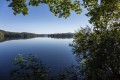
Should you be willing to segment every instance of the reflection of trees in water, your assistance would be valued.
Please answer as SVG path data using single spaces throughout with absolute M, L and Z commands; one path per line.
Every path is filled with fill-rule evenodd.
M 31 33 L 27 33 L 23 32 L 24 33 L 11 32 L 0 30 L 0 42 L 11 40 L 25 39 L 34 38 L 39 36 L 36 34 Z
M 49 72 L 47 67 L 44 66 L 40 60 L 36 57 L 30 54 L 27 58 L 26 58 L 21 55 L 20 54 L 19 58 L 15 58 L 15 63 L 14 61 L 15 65 L 14 71 L 13 69 L 11 72 L 11 76 L 13 80 L 47 80 L 48 76 L 48 72 Z
M 79 68 L 80 67 L 73 65 L 73 66 L 66 68 L 63 72 L 62 74 L 61 72 L 56 80 L 81 80 L 82 79 L 80 75 Z
M 57 77 L 50 80 L 119 80 L 120 78 L 120 32 L 118 29 L 114 30 L 100 31 L 95 32 L 88 31 L 91 29 L 83 29 L 77 32 L 76 33 L 74 39 L 73 44 L 71 45 L 75 55 L 76 55 L 76 59 L 78 63 L 78 65 L 77 66 L 73 66 L 69 68 L 65 69 L 66 70 Z M 12 74 L 14 79 L 14 77 L 24 77 L 21 79 L 26 80 L 38 80 L 41 78 L 43 80 L 47 79 L 48 75 L 48 69 L 46 68 L 41 68 L 42 65 L 38 65 L 39 61 L 34 60 L 34 56 L 32 60 L 30 55 L 27 59 L 28 62 L 25 61 L 27 60 L 22 57 L 21 57 L 15 60 L 17 60 L 17 64 L 15 65 L 19 66 L 14 70 Z M 22 73 L 18 72 L 22 70 L 23 71 Z M 32 63 L 32 65 L 27 65 L 30 63 Z M 40 69 L 40 73 L 36 71 L 39 71 L 39 67 Z M 29 72 L 30 73 L 25 73 L 25 72 Z M 41 75 L 44 74 L 44 76 Z M 30 75 L 28 74 L 31 73 Z M 31 67 L 28 67 L 29 66 Z M 28 71 L 25 71 L 26 70 Z M 33 77 L 30 77 L 31 76 Z
M 79 76 L 80 77 L 78 69 L 79 67 L 72 66 L 62 71 L 64 72 L 58 73 L 56 74 L 59 76 L 54 76 L 53 74 L 53 77 L 51 77 L 49 72 L 50 72 L 48 67 L 44 66 L 40 59 L 31 54 L 26 58 L 22 55 L 20 53 L 19 57 L 15 58 L 14 63 L 14 68 L 11 72 L 11 79 L 14 80 L 79 80 Z
M 48 34 L 48 37 L 52 38 L 63 39 L 68 39 L 73 38 L 74 34 L 75 33 L 57 33 L 55 34 Z
M 49 68 L 43 65 L 43 64 L 40 60 L 40 59 L 31 54 L 26 58 L 22 55 L 20 53 L 19 57 L 15 58 L 14 62 L 14 66 L 15 66 L 13 70 L 11 72 L 11 79 L 14 80 L 79 80 L 79 76 L 80 77 L 78 74 L 80 73 L 76 70 L 78 70 L 78 67 L 72 66 L 64 70 L 63 71 L 62 73 L 58 73 L 58 76 L 54 76 L 53 74 L 53 77 L 50 77 Z

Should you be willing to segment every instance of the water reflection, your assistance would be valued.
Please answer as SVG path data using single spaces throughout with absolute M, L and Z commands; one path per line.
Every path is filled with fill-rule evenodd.
M 29 54 L 29 55 L 26 59 L 21 53 L 18 58 L 15 58 L 14 63 L 15 67 L 11 72 L 11 76 L 12 80 L 48 80 L 48 76 L 49 68 L 43 65 L 43 64 L 40 60 L 40 59 L 36 57 L 31 54 Z
M 14 62 L 14 68 L 11 72 L 10 75 L 11 73 L 11 80 L 79 80 L 80 78 L 79 72 L 78 69 L 79 67 L 72 66 L 65 69 L 60 73 L 58 73 L 58 76 L 54 76 L 52 77 L 50 76 L 50 72 L 49 68 L 44 65 L 40 59 L 40 58 L 37 57 L 31 54 L 27 55 L 29 56 L 25 58 L 26 57 L 21 54 L 20 53 L 18 57 L 14 59 L 13 64 Z
M 29 55 L 29 56 L 25 58 L 25 57 L 21 55 L 17 58 L 15 60 L 15 67 L 11 72 L 11 76 L 12 80 L 119 80 L 120 78 L 120 46 L 119 48 L 120 41 L 119 43 L 120 38 L 120 34 L 116 32 L 114 35 L 113 32 L 108 32 L 107 34 L 99 35 L 94 34 L 96 33 L 91 33 L 89 37 L 87 36 L 81 35 L 80 38 L 76 35 L 76 37 L 78 38 L 74 39 L 72 47 L 78 63 L 78 64 L 71 67 L 67 68 L 62 72 L 60 73 L 56 73 L 59 75 L 57 76 L 50 77 L 50 71 L 48 67 L 43 65 L 43 63 L 37 58 L 33 55 Z M 40 40 L 37 40 L 35 45 L 32 44 L 28 46 L 34 46 L 31 50 L 32 53 L 36 53 L 39 52 L 40 48 L 42 48 L 45 46 L 44 50 L 45 51 L 46 51 L 46 47 L 47 45 L 48 46 L 48 42 L 46 46 L 44 44 L 43 43 L 42 47 L 40 43 L 39 46 L 37 46 L 36 46 Z M 65 66 L 60 64 L 66 60 L 66 56 L 67 56 L 71 55 L 69 54 L 64 57 L 59 55 L 56 58 L 56 54 L 54 57 L 55 59 L 60 57 L 64 61 L 60 61 L 53 64 L 55 65 L 58 65 Z M 49 52 L 45 55 L 45 52 L 43 52 L 45 56 L 45 60 L 47 55 L 52 56 L 49 60 L 54 58 L 52 54 L 48 54 Z M 63 47 L 66 49 L 62 52 L 59 54 L 65 53 L 63 54 L 68 53 L 64 51 L 67 49 L 68 48 Z M 51 45 L 49 45 L 49 49 L 52 50 L 51 47 Z M 55 49 L 59 52 L 55 45 L 54 48 Z M 63 46 L 57 48 L 61 49 Z M 52 45 L 53 48 L 53 43 L 50 42 Z M 34 48 L 35 46 L 35 51 L 33 50 Z M 50 64 L 51 64 L 49 61 L 47 62 Z M 57 41 L 55 44 L 58 43 Z M 43 42 L 46 43 L 46 42 L 47 41 Z M 27 46 L 29 44 L 28 42 Z M 23 44 L 22 47 L 24 47 Z M 39 47 L 38 51 L 37 49 Z M 30 50 L 29 47 L 28 50 Z M 18 52 L 18 50 L 15 51 Z M 55 54 L 57 53 L 55 52 L 54 52 Z M 70 59 L 72 58 L 70 57 L 69 57 Z M 51 61 L 53 62 L 55 60 Z M 29 41 L 25 42 L 26 43 Z M 8 54 L 11 55 L 13 54 Z M 49 39 L 48 41 L 50 41 Z M 53 42 L 55 42 L 54 40 Z M 62 41 L 64 42 L 66 41 Z M 62 43 L 64 44 L 66 43 Z M 65 62 L 64 64 L 66 64 Z M 48 51 L 48 48 L 47 49 Z M 32 52 L 33 51 L 35 52 Z M 57 63 L 59 64 L 56 64 Z
M 29 39 L 36 38 L 34 37 L 22 37 L 16 38 L 18 37 L 14 38 L 16 37 L 7 38 L 9 37 L 1 37 L 0 35 L 0 42 L 8 41 L 15 40 L 20 40 L 24 39 L 22 40 Z
M 78 72 L 76 67 L 74 66 L 67 68 L 61 73 L 58 73 L 58 76 L 55 76 L 51 77 L 50 74 L 49 68 L 44 65 L 40 59 L 40 58 L 37 57 L 31 54 L 27 55 L 29 56 L 25 58 L 22 54 L 19 54 L 19 57 L 15 58 L 13 64 L 14 62 L 14 68 L 11 72 L 10 75 L 11 73 L 11 80 L 78 80 L 79 78 L 78 79 L 78 75 L 77 71 Z
M 16 40 L 8 41 L 1 43 L 0 44 L 0 52 L 1 50 L 0 59 L 0 80 L 9 80 L 10 78 L 10 73 L 11 71 L 11 76 L 13 80 L 18 79 L 18 80 L 20 79 L 24 79 L 19 77 L 24 75 L 17 75 L 22 71 L 17 70 L 18 74 L 16 73 L 14 73 L 14 68 L 16 72 L 16 68 L 17 69 L 19 65 L 14 65 L 11 63 L 13 58 L 19 54 L 17 53 L 22 53 L 25 58 L 26 59 L 29 53 L 33 53 L 34 57 L 35 55 L 39 56 L 43 63 L 43 64 L 47 65 L 44 67 L 50 67 L 48 71 L 48 75 L 45 77 L 47 77 L 51 76 L 50 77 L 51 80 L 55 79 L 58 80 L 58 75 L 60 71 L 61 73 L 64 68 L 69 66 L 73 64 L 76 64 L 74 57 L 72 54 L 71 49 L 71 47 L 69 47 L 69 43 L 73 42 L 72 41 L 72 39 L 61 39 L 45 38 L 33 38 L 35 39 L 20 40 Z M 23 72 L 26 69 L 22 69 Z M 18 78 L 15 77 L 18 76 Z M 15 64 L 15 61 L 14 62 Z M 28 69 L 27 70 L 28 72 Z

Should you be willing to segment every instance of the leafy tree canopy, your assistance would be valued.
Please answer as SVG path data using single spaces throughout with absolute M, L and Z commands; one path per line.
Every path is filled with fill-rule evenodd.
M 70 11 L 72 10 L 76 12 L 78 14 L 82 13 L 81 12 L 81 10 L 80 5 L 78 0 L 73 0 L 75 1 L 69 0 L 28 0 L 28 3 L 27 0 L 6 0 L 10 2 L 9 7 L 13 7 L 12 8 L 14 11 L 15 16 L 17 14 L 23 13 L 21 14 L 26 15 L 28 14 L 28 6 L 39 6 L 41 4 L 47 4 L 49 6 L 51 13 L 52 11 L 55 15 L 56 16 L 61 17 L 65 17 L 66 18 L 70 15 Z
M 73 50 L 76 55 L 78 62 L 80 62 L 80 66 L 83 66 L 83 70 L 82 71 L 85 76 L 86 79 L 93 80 L 108 80 L 112 79 L 119 80 L 120 78 L 120 61 L 119 63 L 120 57 L 120 36 L 120 0 L 84 0 L 84 5 L 88 10 L 87 16 L 91 17 L 90 18 L 90 24 L 91 22 L 94 26 L 94 30 L 92 32 L 91 28 L 83 28 L 77 31 L 74 37 L 73 43 L 72 46 Z
M 93 26 L 98 26 L 95 28 L 106 28 L 106 25 L 113 25 L 113 22 L 118 21 L 116 22 L 120 22 L 119 20 L 120 18 L 120 0 L 80 0 L 82 1 L 78 0 L 6 0 L 10 2 L 9 7 L 11 7 L 13 10 L 15 15 L 18 14 L 22 13 L 23 15 L 27 15 L 28 13 L 28 6 L 39 6 L 41 4 L 45 4 L 49 6 L 51 13 L 52 11 L 55 15 L 56 16 L 61 18 L 62 17 L 66 18 L 70 16 L 70 14 L 71 10 L 77 12 L 75 13 L 80 14 L 82 11 L 81 6 L 85 6 L 83 7 L 87 8 L 88 12 L 86 15 L 91 18 L 90 19 L 89 22 L 93 24 L 95 25 Z M 104 24 L 104 26 L 101 26 L 101 24 Z
M 116 25 L 115 21 L 116 22 L 117 22 L 118 25 L 120 21 L 119 22 L 120 18 L 120 0 L 84 0 L 84 4 L 87 9 L 88 9 L 88 14 L 86 15 L 90 17 L 90 23 L 93 23 L 96 28 L 101 28 L 105 30 L 105 28 L 109 28 L 111 24 L 112 25 Z
M 93 31 L 90 31 L 90 28 L 87 27 L 77 31 L 74 37 L 73 43 L 72 46 L 73 51 L 76 56 L 78 63 L 80 63 L 79 65 L 80 69 L 79 70 L 82 75 L 80 76 L 86 76 L 83 78 L 87 78 L 84 80 L 111 80 L 109 79 L 119 80 L 120 78 L 120 32 L 119 30 L 115 30 L 101 31 L 100 34 L 97 33 Z

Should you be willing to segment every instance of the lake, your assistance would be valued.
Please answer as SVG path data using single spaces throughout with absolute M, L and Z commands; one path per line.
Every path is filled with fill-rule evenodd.
M 71 41 L 74 39 L 63 39 L 47 38 L 31 38 L 33 39 L 28 39 L 12 40 L 8 41 L 0 42 L 0 80 L 10 80 L 10 72 L 13 68 L 13 62 L 14 58 L 18 56 L 18 54 L 23 54 L 25 56 L 29 56 L 27 55 L 32 54 L 36 56 L 40 57 L 40 59 L 43 63 L 44 64 L 48 67 L 50 67 L 51 75 L 56 75 L 63 70 L 65 70 L 63 69 L 72 65 L 76 64 L 75 57 L 72 52 L 72 48 L 68 45 L 73 42 Z

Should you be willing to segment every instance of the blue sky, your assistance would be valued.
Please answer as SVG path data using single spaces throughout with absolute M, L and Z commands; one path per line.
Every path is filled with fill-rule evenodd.
M 9 2 L 6 2 L 6 0 L 0 0 L 0 29 L 9 31 L 20 32 L 29 32 L 42 34 L 43 33 L 58 33 L 73 32 L 78 29 L 81 27 L 79 26 L 85 27 L 87 25 L 91 25 L 88 22 L 88 17 L 85 16 L 86 11 L 87 12 L 84 8 L 82 14 L 77 15 L 75 12 L 71 12 L 71 16 L 66 19 L 62 18 L 55 17 L 53 13 L 49 11 L 49 7 L 47 5 L 43 4 L 42 4 L 38 7 L 29 7 L 29 14 L 25 16 L 24 16 L 21 14 L 15 15 L 17 16 L 13 15 L 13 11 L 12 10 L 8 5 Z

